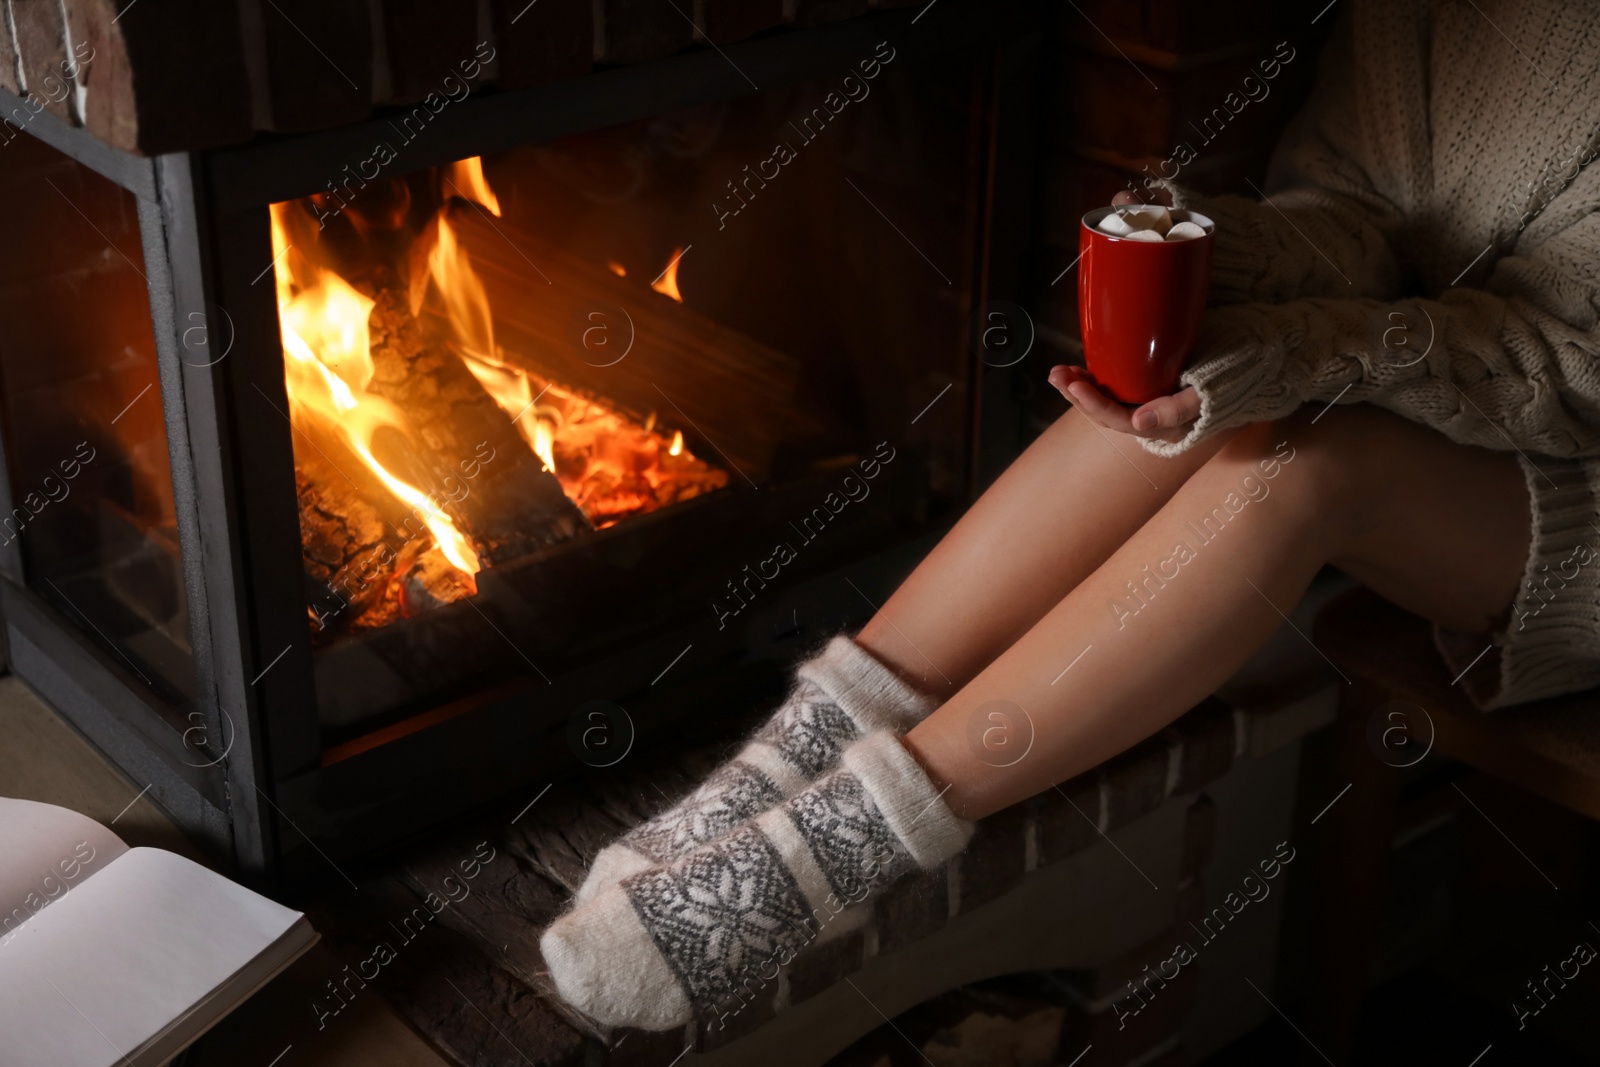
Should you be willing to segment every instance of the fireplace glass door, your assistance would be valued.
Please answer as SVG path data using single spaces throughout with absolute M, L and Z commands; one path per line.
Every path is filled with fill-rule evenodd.
M 14 137 L 0 153 L 0 188 L 10 209 L 0 234 L 0 388 L 11 501 L 0 523 L 0 551 L 18 550 L 26 584 L 140 684 L 178 711 L 192 704 L 194 682 L 190 622 L 175 514 L 170 461 L 135 195 L 32 137 Z

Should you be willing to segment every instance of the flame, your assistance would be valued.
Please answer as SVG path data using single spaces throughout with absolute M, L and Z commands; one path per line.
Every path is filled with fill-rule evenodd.
M 598 525 L 606 525 L 626 515 L 660 506 L 663 500 L 682 499 L 725 484 L 726 473 L 712 469 L 688 453 L 680 430 L 670 440 L 656 430 L 653 411 L 642 428 L 602 404 L 546 381 L 536 392 L 532 376 L 506 363 L 495 341 L 492 310 L 486 290 L 443 210 L 438 214 L 435 241 L 427 256 L 428 274 L 441 299 L 450 329 L 450 343 L 472 374 L 510 419 L 545 470 L 555 474 L 565 494 Z M 454 164 L 450 176 L 493 198 L 482 176 L 481 162 L 475 159 Z M 680 302 L 676 271 L 684 250 L 679 248 L 652 288 Z M 670 473 L 651 463 L 663 451 L 677 462 Z M 607 267 L 620 276 L 627 275 L 624 266 L 612 260 Z M 471 176 L 460 177 L 464 166 Z
M 488 184 L 483 172 L 481 158 L 476 156 L 451 163 L 445 174 L 446 182 L 453 187 L 453 195 L 476 202 L 498 217 L 503 214 L 497 197 Z
M 556 466 L 554 454 L 554 432 L 551 424 L 543 420 L 535 420 L 535 438 L 532 445 L 534 451 L 542 461 L 546 470 L 554 471 Z
M 651 285 L 652 289 L 669 297 L 677 302 L 682 303 L 683 299 L 678 284 L 678 268 L 684 249 L 680 247 L 675 250 L 669 262 L 661 274 Z
M 448 201 L 391 265 L 413 316 L 424 323 L 442 319 L 435 338 L 456 354 L 568 497 L 597 529 L 725 487 L 729 474 L 691 455 L 681 432 L 658 426 L 653 410 L 642 421 L 605 400 L 558 384 L 537 371 L 537 351 L 509 355 L 498 346 L 488 293 L 450 220 Z M 366 628 L 478 592 L 474 577 L 483 565 L 463 530 L 423 490 L 405 481 L 378 459 L 374 441 L 385 426 L 397 431 L 397 440 L 411 442 L 406 414 L 372 388 L 376 374 L 368 322 L 376 303 L 316 257 L 315 235 L 308 227 L 301 248 L 289 242 L 309 217 L 294 204 L 282 203 L 271 206 L 275 282 L 291 418 L 297 430 L 310 424 L 342 442 L 393 498 L 416 510 L 434 537 L 432 548 L 423 541 L 392 571 L 386 599 L 367 608 L 348 625 Z M 481 158 L 453 162 L 441 172 L 447 193 L 500 215 L 500 204 L 485 179 Z M 683 250 L 677 250 L 652 288 L 681 303 L 677 274 Z M 391 453 L 387 439 L 381 451 L 391 465 L 408 461 Z M 607 264 L 619 277 L 627 274 L 620 261 Z
M 605 406 L 548 382 L 535 390 L 531 375 L 506 363 L 494 341 L 494 317 L 485 288 L 448 220 L 440 212 L 437 239 L 427 255 L 427 267 L 450 324 L 451 345 L 473 375 L 508 417 L 538 460 L 562 485 L 562 492 L 599 527 L 624 517 L 725 484 L 726 473 L 707 467 L 683 448 L 683 430 L 676 430 L 670 441 L 656 427 L 654 412 L 641 428 Z M 677 300 L 677 253 L 655 289 Z M 650 464 L 662 451 L 676 460 L 672 473 Z
M 429 271 L 443 298 L 455 341 L 470 359 L 488 362 L 495 362 L 495 347 L 492 315 L 489 301 L 481 280 L 471 266 L 467 255 L 460 247 L 453 229 L 442 213 L 437 220 L 437 240 L 428 255 Z
M 465 365 L 495 402 L 511 418 L 520 435 L 548 469 L 555 470 L 552 428 L 541 418 L 528 376 L 500 362 L 495 342 L 491 307 L 482 283 L 447 219 L 441 213 L 437 220 L 437 239 L 427 258 L 429 274 L 442 299 L 451 328 L 452 342 Z
M 436 241 L 427 257 L 429 276 L 440 297 L 450 329 L 452 347 L 501 410 L 509 416 L 529 448 L 558 480 L 565 495 L 599 526 L 725 485 L 727 472 L 714 470 L 688 453 L 680 430 L 670 438 L 656 429 L 653 411 L 641 427 L 605 405 L 548 381 L 536 385 L 532 375 L 507 363 L 495 342 L 491 307 L 484 286 L 448 220 L 440 213 Z M 676 256 L 656 288 L 676 299 Z M 670 471 L 659 464 L 661 453 L 675 458 Z
M 293 412 L 319 420 L 348 446 L 395 497 L 415 509 L 434 536 L 442 552 L 453 566 L 471 576 L 481 568 L 474 550 L 449 517 L 420 490 L 392 474 L 374 456 L 371 445 L 379 428 L 387 426 L 404 432 L 405 422 L 399 411 L 382 398 L 366 391 L 375 371 L 371 355 L 367 318 L 375 304 L 336 274 L 291 258 L 285 220 L 290 204 L 272 204 L 271 213 L 276 288 L 282 342 L 285 354 L 286 387 Z

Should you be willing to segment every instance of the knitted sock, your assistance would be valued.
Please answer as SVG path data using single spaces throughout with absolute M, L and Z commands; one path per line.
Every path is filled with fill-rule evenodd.
M 792 693 L 735 758 L 713 772 L 703 784 L 676 805 L 628 832 L 599 853 L 576 897 L 586 901 L 604 885 L 613 884 L 629 874 L 666 862 L 718 836 L 792 795 L 836 765 L 841 750 L 854 739 L 879 728 L 903 732 L 930 713 L 934 705 L 850 639 L 838 635 L 818 655 L 800 666 Z
M 942 863 L 964 848 L 974 825 L 957 817 L 893 733 L 880 729 L 846 748 L 839 768 L 753 820 L 671 862 L 638 872 L 604 888 L 553 923 L 541 938 L 542 952 L 558 991 L 570 1003 L 602 1025 L 667 1030 L 697 1016 L 705 1019 L 737 1012 L 746 996 L 754 997 L 849 904 L 860 903 L 903 874 Z

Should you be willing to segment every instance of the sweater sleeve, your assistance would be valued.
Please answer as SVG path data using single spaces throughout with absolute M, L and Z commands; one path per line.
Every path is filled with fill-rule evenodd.
M 1216 221 L 1211 304 L 1183 382 L 1198 389 L 1201 414 L 1184 439 L 1173 443 L 1140 439 L 1152 453 L 1174 454 L 1224 427 L 1284 417 L 1306 402 L 1368 402 L 1429 425 L 1462 443 L 1572 457 L 1600 457 L 1600 166 L 1587 169 L 1519 231 L 1495 233 L 1481 288 L 1446 288 L 1434 299 L 1397 299 L 1416 290 L 1424 257 L 1433 255 L 1424 219 L 1413 232 L 1407 213 L 1423 209 L 1407 200 L 1433 184 L 1424 64 L 1404 61 L 1405 35 L 1387 22 L 1363 39 L 1363 63 L 1355 60 L 1353 19 L 1345 18 L 1329 42 L 1312 96 L 1281 139 L 1261 201 L 1229 196 L 1205 198 L 1174 189 L 1178 201 Z
M 1314 91 L 1280 138 L 1263 189 L 1253 189 L 1258 198 L 1233 195 L 1203 196 L 1171 181 L 1154 182 L 1169 192 L 1174 206 L 1198 211 L 1216 223 L 1209 302 L 1214 305 L 1260 302 L 1276 303 L 1298 298 L 1391 298 L 1402 292 L 1402 270 L 1393 248 L 1404 241 L 1405 214 L 1387 191 L 1402 184 L 1391 172 L 1395 161 L 1372 161 L 1374 143 L 1395 141 L 1394 130 L 1375 131 L 1362 114 L 1375 103 L 1361 100 L 1355 81 L 1360 65 L 1354 61 L 1350 20 L 1342 20 L 1323 54 Z
M 1175 443 L 1141 440 L 1149 451 L 1171 456 L 1223 427 L 1284 417 L 1306 402 L 1369 402 L 1438 429 L 1461 443 L 1571 457 L 1600 455 L 1600 184 L 1588 180 L 1546 211 L 1546 224 L 1522 236 L 1531 249 L 1499 259 L 1483 289 L 1449 289 L 1436 300 L 1301 299 L 1278 303 L 1242 303 L 1211 310 L 1196 345 L 1201 357 L 1182 376 L 1200 394 L 1201 414 L 1184 439 Z

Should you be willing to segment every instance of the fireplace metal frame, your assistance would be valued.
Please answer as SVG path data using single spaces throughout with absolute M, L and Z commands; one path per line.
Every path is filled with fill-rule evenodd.
M 317 192 L 344 164 L 361 158 L 388 127 L 382 117 L 330 131 L 258 141 L 247 146 L 142 158 L 114 149 L 44 113 L 25 130 L 137 196 L 191 625 L 202 741 L 177 709 L 163 705 L 118 661 L 25 585 L 18 546 L 0 548 L 0 596 L 15 669 L 221 862 L 245 876 L 308 878 L 436 820 L 557 772 L 564 757 L 531 758 L 569 711 L 597 693 L 625 694 L 649 688 L 651 673 L 677 651 L 677 639 L 667 634 L 632 648 L 626 664 L 611 659 L 564 675 L 540 691 L 546 711 L 530 713 L 520 692 L 484 694 L 330 751 L 316 718 L 312 653 L 306 623 L 290 429 L 271 272 L 267 203 Z M 916 13 L 890 12 L 593 74 L 574 81 L 466 99 L 444 109 L 393 166 L 402 172 L 752 92 L 746 74 L 765 87 L 834 74 L 883 39 L 905 39 Z M 1021 249 L 993 242 L 994 217 L 1030 200 L 1027 152 L 1003 156 L 992 153 L 982 182 L 976 276 L 962 279 L 976 307 L 993 291 L 1015 294 Z M 989 48 L 996 72 L 1007 49 L 1020 49 L 1043 22 L 1035 3 L 947 0 L 948 8 L 916 28 L 916 48 Z M 1010 383 L 1015 370 L 976 366 L 972 379 L 974 485 L 1014 451 L 1022 420 Z M 861 573 L 903 566 L 916 552 L 903 548 L 897 557 L 863 561 Z M 9 477 L 0 476 L 0 515 L 12 506 Z M 5 113 L 18 102 L 0 89 Z

